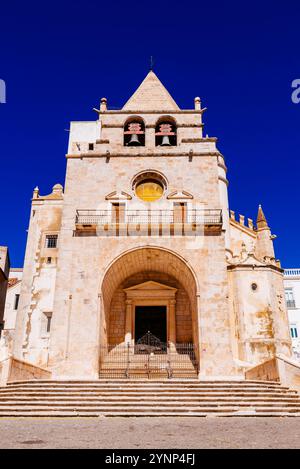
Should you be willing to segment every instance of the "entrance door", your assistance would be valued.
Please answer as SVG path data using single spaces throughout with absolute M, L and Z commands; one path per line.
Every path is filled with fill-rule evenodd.
M 166 306 L 136 306 L 135 311 L 135 344 L 142 337 L 149 332 L 158 338 L 162 342 L 167 342 L 167 317 Z

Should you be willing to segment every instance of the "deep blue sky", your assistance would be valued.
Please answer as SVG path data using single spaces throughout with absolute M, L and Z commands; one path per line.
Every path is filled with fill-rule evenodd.
M 218 146 L 227 161 L 231 209 L 255 219 L 258 204 L 262 203 L 273 232 L 278 235 L 275 245 L 277 257 L 281 258 L 284 267 L 300 267 L 299 232 L 300 106 L 291 102 L 291 81 L 300 77 L 300 2 L 264 1 L 238 2 L 206 0 L 153 2 L 149 1 L 86 1 L 16 2 L 1 2 L 0 17 L 0 77 L 7 82 L 7 104 L 0 104 L 0 200 L 1 205 L 0 228 L 0 245 L 9 245 L 13 267 L 22 266 L 32 191 L 37 184 L 43 194 L 49 193 L 54 183 L 64 183 L 65 165 L 69 120 L 95 120 L 93 107 L 97 107 L 102 96 L 107 96 L 110 106 L 121 107 L 143 79 L 149 68 L 149 56 L 154 55 L 156 73 L 181 107 L 192 108 L 194 96 L 201 96 L 203 105 L 209 107 L 204 116 L 205 133 L 219 138 Z

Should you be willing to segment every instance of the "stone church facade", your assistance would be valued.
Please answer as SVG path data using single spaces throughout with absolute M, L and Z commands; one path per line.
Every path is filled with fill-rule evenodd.
M 98 378 L 101 370 L 101 353 L 129 345 L 134 348 L 148 331 L 160 342 L 169 344 L 175 354 L 181 344 L 192 344 L 199 378 L 243 376 L 244 370 L 278 354 L 290 355 L 291 343 L 284 295 L 283 272 L 274 254 L 273 237 L 261 207 L 255 224 L 229 210 L 227 170 L 224 157 L 217 148 L 217 139 L 204 136 L 202 118 L 204 111 L 199 98 L 195 98 L 193 110 L 180 109 L 152 70 L 121 110 L 110 110 L 105 97 L 101 102 L 97 120 L 90 122 L 71 122 L 65 186 L 55 185 L 51 194 L 43 196 L 36 187 L 33 194 L 21 292 L 11 353 L 15 358 L 52 371 L 52 377 Z

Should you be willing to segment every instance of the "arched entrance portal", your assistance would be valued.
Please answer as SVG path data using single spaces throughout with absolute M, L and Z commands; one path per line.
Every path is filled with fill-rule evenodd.
M 188 368 L 194 372 L 198 361 L 198 342 L 197 287 L 195 275 L 184 259 L 172 252 L 161 248 L 153 247 L 146 247 L 129 251 L 120 256 L 110 265 L 105 274 L 102 284 L 102 296 L 100 374 L 107 376 L 114 374 L 120 378 L 123 372 L 133 376 L 133 369 L 145 369 L 148 375 L 151 362 L 156 370 L 164 370 L 163 374 L 174 376 L 176 366 L 181 369 L 183 378 Z M 192 356 L 192 368 L 188 355 Z M 158 372 L 153 374 L 158 377 Z

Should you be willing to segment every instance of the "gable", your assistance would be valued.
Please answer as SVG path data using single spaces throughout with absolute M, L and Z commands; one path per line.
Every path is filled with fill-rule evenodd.
M 104 197 L 106 198 L 104 199 L 109 200 L 131 200 L 132 198 L 132 196 L 127 193 L 123 191 L 120 192 L 114 191 Z
M 167 199 L 177 200 L 180 199 L 193 199 L 193 195 L 192 194 L 188 192 L 183 190 L 184 191 L 175 191 L 171 193 L 167 196 Z
M 137 290 L 135 291 L 142 290 L 162 290 L 177 291 L 177 289 L 154 281 L 147 281 L 140 284 L 124 289 L 124 291 L 132 291 Z
M 179 110 L 179 107 L 153 71 L 150 71 L 139 87 L 126 103 L 123 108 L 123 110 L 138 111 L 175 111 Z

